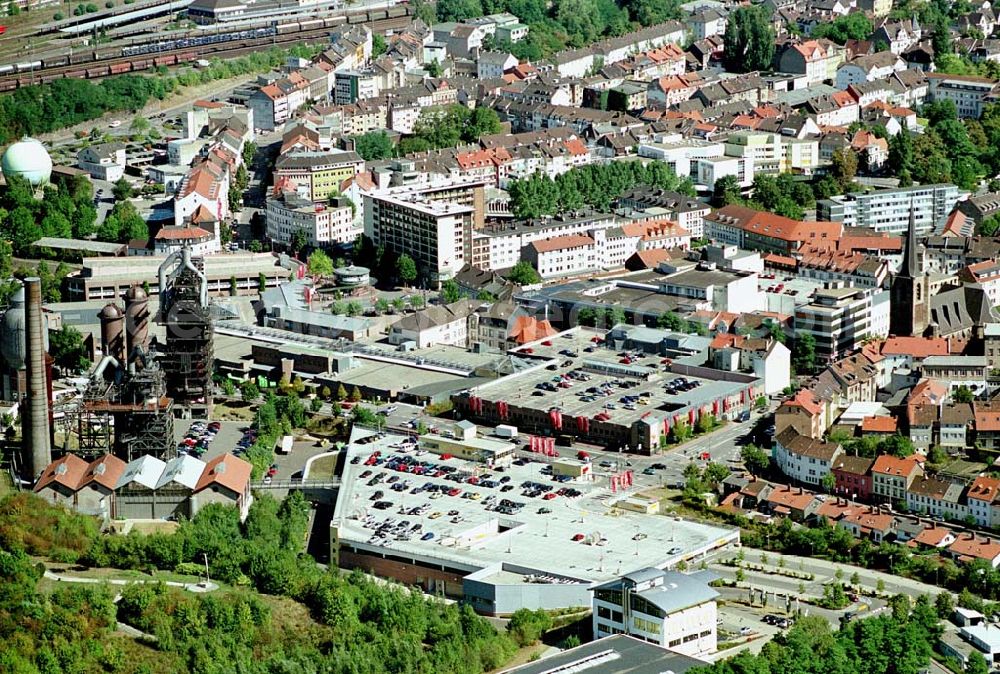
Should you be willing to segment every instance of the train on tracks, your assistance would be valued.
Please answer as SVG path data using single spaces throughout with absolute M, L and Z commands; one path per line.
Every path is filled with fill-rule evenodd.
M 237 29 L 208 34 L 194 32 L 179 36 L 132 46 L 83 51 L 39 60 L 0 66 L 0 92 L 13 90 L 21 86 L 43 83 L 66 77 L 71 78 L 98 79 L 112 75 L 143 71 L 164 66 L 183 65 L 220 52 L 256 45 L 265 48 L 268 40 L 287 44 L 291 36 L 350 25 L 363 24 L 406 17 L 412 14 L 412 9 L 406 5 L 324 18 L 304 18 L 300 20 L 274 24 L 264 27 Z

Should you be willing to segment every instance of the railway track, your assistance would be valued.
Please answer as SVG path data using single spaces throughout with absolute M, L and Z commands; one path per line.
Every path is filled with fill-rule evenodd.
M 331 31 L 342 26 L 364 24 L 379 32 L 403 28 L 410 22 L 410 11 L 407 7 L 405 13 L 395 16 L 387 16 L 386 10 L 376 10 L 342 17 L 339 23 L 311 21 L 320 25 L 313 28 L 300 28 L 294 32 L 287 32 L 283 26 L 278 34 L 252 39 L 236 40 L 203 45 L 171 48 L 140 55 L 117 55 L 94 53 L 94 60 L 54 65 L 43 64 L 39 68 L 27 71 L 22 70 L 0 74 L 0 92 L 11 91 L 24 86 L 45 83 L 64 78 L 92 79 L 96 80 L 115 75 L 146 72 L 155 68 L 189 64 L 201 59 L 236 57 L 272 47 L 284 47 L 296 44 L 326 42 Z

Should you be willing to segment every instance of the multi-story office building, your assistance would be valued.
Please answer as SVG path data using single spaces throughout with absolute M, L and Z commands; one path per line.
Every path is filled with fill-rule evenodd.
M 912 209 L 918 235 L 927 236 L 945 220 L 959 198 L 959 190 L 954 184 L 933 184 L 835 196 L 817 202 L 817 219 L 843 223 L 845 227 L 867 227 L 875 231 L 898 235 L 906 231 Z
M 810 303 L 797 307 L 795 314 L 795 332 L 798 337 L 809 333 L 816 341 L 816 356 L 822 362 L 831 362 L 859 348 L 866 340 L 875 335 L 875 325 L 883 326 L 887 331 L 889 302 L 881 301 L 885 292 L 859 288 L 837 287 L 817 290 Z M 872 316 L 876 312 L 885 313 L 884 317 Z
M 332 151 L 328 152 L 307 151 L 289 153 L 279 157 L 276 162 L 274 172 L 275 185 L 282 179 L 294 182 L 300 195 L 309 200 L 322 202 L 332 194 L 338 194 L 343 181 L 356 175 L 364 169 L 364 161 L 356 152 Z
M 359 223 L 355 223 L 354 208 L 346 199 L 339 197 L 332 198 L 329 203 L 315 204 L 293 192 L 285 192 L 280 195 L 267 200 L 266 217 L 266 226 L 267 236 L 276 243 L 286 246 L 290 244 L 294 233 L 298 231 L 302 232 L 308 245 L 312 247 L 324 247 L 352 243 L 363 232 Z
M 717 645 L 717 592 L 691 575 L 654 568 L 646 568 L 625 575 L 620 578 L 593 588 L 592 593 L 594 639 L 616 634 L 627 634 L 685 655 L 703 655 L 715 652 Z
M 996 90 L 996 83 L 994 79 L 985 77 L 928 73 L 929 95 L 933 101 L 950 100 L 954 102 L 956 106 L 958 117 L 978 119 L 981 115 L 985 101 Z

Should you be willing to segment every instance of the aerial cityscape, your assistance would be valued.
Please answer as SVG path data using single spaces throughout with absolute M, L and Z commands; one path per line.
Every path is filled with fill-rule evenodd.
M 154 674 L 1000 674 L 1000 20 L 988 0 L 108 0 L 103 3 L 0 0 L 0 673 Z

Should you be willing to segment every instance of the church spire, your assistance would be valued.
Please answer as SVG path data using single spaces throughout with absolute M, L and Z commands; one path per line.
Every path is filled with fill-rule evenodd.
M 907 233 L 904 242 L 904 254 L 903 263 L 900 271 L 900 275 L 904 275 L 910 278 L 918 277 L 917 246 L 915 216 L 913 201 L 911 197 L 910 205 L 910 209 Z

